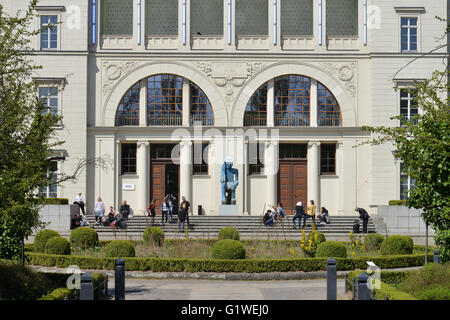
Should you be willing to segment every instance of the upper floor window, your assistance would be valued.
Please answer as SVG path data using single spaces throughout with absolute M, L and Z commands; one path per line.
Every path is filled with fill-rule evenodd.
M 415 187 L 416 181 L 415 179 L 411 178 L 411 176 L 407 174 L 405 169 L 406 169 L 403 163 L 401 163 L 400 168 L 400 200 L 405 200 L 408 198 L 410 190 Z
M 334 0 L 332 1 L 326 1 L 326 31 L 327 35 L 332 37 L 351 36 L 358 36 L 358 0 L 340 0 L 338 1 Z
M 45 113 L 50 113 L 54 115 L 58 115 L 58 87 L 54 86 L 42 86 L 40 87 L 39 88 L 39 98 L 41 102 L 41 103 L 45 105 L 47 109 Z
M 124 174 L 135 174 L 136 172 L 136 159 L 137 145 L 134 143 L 124 143 L 123 145 L 122 143 L 121 162 L 121 173 Z
M 401 17 L 401 52 L 415 51 L 419 50 L 418 49 L 418 17 Z
M 57 49 L 58 45 L 58 24 L 57 26 L 58 18 L 56 15 L 44 15 L 40 17 L 40 25 L 41 29 L 40 46 L 41 50 L 44 49 Z
M 263 84 L 252 96 L 248 102 L 246 108 L 244 116 L 244 126 L 266 126 L 267 120 L 267 83 Z
M 400 114 L 405 119 L 401 122 L 405 121 L 412 122 L 416 123 L 417 122 L 414 118 L 418 113 L 418 108 L 416 100 L 415 101 L 417 92 L 415 90 L 405 89 L 400 89 Z
M 332 93 L 324 86 L 320 83 L 317 83 L 318 99 L 318 126 L 341 126 L 342 118 L 341 111 L 336 99 Z
M 336 173 L 336 144 L 335 144 L 324 143 L 320 145 L 321 158 L 320 156 L 320 171 L 322 175 L 335 175 Z
M 249 170 L 249 175 L 256 174 L 262 174 L 263 172 L 264 164 L 265 148 L 265 144 L 263 143 L 254 142 L 248 144 L 248 148 L 249 148 L 248 152 Z
M 194 145 L 193 160 L 193 174 L 208 174 L 208 156 L 209 144 L 207 143 L 199 144 L 195 143 Z
M 39 187 L 39 195 L 44 197 L 47 198 L 56 198 L 57 196 L 57 172 L 58 168 L 57 161 L 50 161 L 50 167 L 47 176 L 48 185 Z
M 199 123 L 203 126 L 212 126 L 214 123 L 214 117 L 211 105 L 209 100 L 203 92 L 199 87 L 192 83 L 190 85 L 191 110 L 190 111 L 190 124 L 191 126 L 195 125 Z
M 131 89 L 127 91 L 127 92 L 122 99 L 119 105 L 116 116 L 116 126 L 131 125 L 139 125 L 139 116 L 140 86 L 140 82 L 137 82 Z

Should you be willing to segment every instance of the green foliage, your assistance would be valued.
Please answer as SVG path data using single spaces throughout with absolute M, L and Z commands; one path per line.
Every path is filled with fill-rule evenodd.
M 435 238 L 435 243 L 439 248 L 439 255 L 440 261 L 441 263 L 445 263 L 450 261 L 450 229 L 446 229 L 448 230 L 437 230 Z
M 113 240 L 106 246 L 105 251 L 105 257 L 134 257 L 135 255 L 135 249 L 130 240 Z
M 60 236 L 56 236 L 51 238 L 47 241 L 46 246 L 45 253 L 51 254 L 66 255 L 70 255 L 71 253 L 70 245 L 69 241 L 65 238 Z
M 228 260 L 206 259 L 171 258 L 124 258 L 126 270 L 131 271 L 174 272 L 272 272 L 305 271 L 303 272 L 326 270 L 326 264 L 327 258 L 270 259 L 254 259 Z M 25 254 L 30 264 L 48 267 L 55 267 L 66 268 L 72 265 L 77 265 L 83 269 L 114 270 L 114 267 L 116 258 L 104 258 L 84 256 L 68 255 L 53 255 L 30 252 Z M 383 269 L 392 268 L 402 268 L 419 266 L 423 266 L 424 262 L 424 254 L 419 254 L 415 255 L 407 255 L 371 257 L 336 258 L 338 271 L 346 270 L 367 269 L 366 261 L 372 261 L 378 266 Z M 432 253 L 427 258 L 432 260 Z
M 305 254 L 310 257 L 314 257 L 316 256 L 317 248 L 319 244 L 326 241 L 325 236 L 323 233 L 317 232 L 314 225 L 312 225 L 312 232 L 308 234 L 307 238 L 305 234 L 305 229 L 302 229 L 302 238 L 300 242 L 300 246 Z
M 159 246 L 163 246 L 164 244 L 164 232 L 161 228 L 157 227 L 150 227 L 145 230 L 143 234 L 143 238 L 144 242 L 149 243 L 155 244 Z
M 97 232 L 93 229 L 89 227 L 79 227 L 81 228 L 74 229 L 71 233 L 70 238 L 70 242 L 72 246 L 71 247 L 84 249 L 97 247 L 99 242 Z
M 394 235 L 386 238 L 382 243 L 380 249 L 381 255 L 385 255 L 411 254 L 413 251 L 413 239 L 408 236 Z
M 61 235 L 57 232 L 53 230 L 48 229 L 44 229 L 39 232 L 35 235 L 34 246 L 34 251 L 39 252 L 45 252 L 47 241 L 51 238 L 56 236 L 60 236 Z
M 380 282 L 380 289 L 376 289 L 375 295 L 376 299 L 381 300 L 385 299 L 386 297 L 390 300 L 417 300 L 415 297 L 405 292 L 392 287 L 388 285 L 383 282 Z
M 380 249 L 382 243 L 385 239 L 382 235 L 375 233 L 373 234 L 367 234 L 364 238 L 364 246 L 367 251 L 375 251 Z
M 419 292 L 416 295 L 419 300 L 450 300 L 450 290 L 449 288 L 441 287 L 436 287 L 434 288 L 426 289 Z
M 37 300 L 73 300 L 74 298 L 74 291 L 73 289 L 63 288 L 58 288 L 54 290 L 50 293 L 51 294 L 45 295 L 39 299 Z
M 430 297 L 434 294 L 442 294 L 443 291 L 438 288 L 443 288 L 450 292 L 450 262 L 445 264 L 434 264 L 430 263 L 421 269 L 409 272 L 407 277 L 398 286 L 400 289 L 409 293 L 420 299 L 426 296 Z M 430 291 L 424 293 L 423 291 Z
M 352 230 L 349 235 L 350 242 L 352 250 L 352 255 L 354 256 L 358 253 L 363 252 L 361 251 L 365 250 L 365 247 L 361 238 L 362 237 L 361 234 L 359 234 L 355 235 Z
M 436 230 L 437 234 L 441 234 L 441 240 L 436 241 L 444 257 L 448 257 L 450 243 L 448 235 L 450 228 L 450 149 L 449 145 L 450 137 L 450 102 L 448 92 L 450 88 L 448 80 L 449 76 L 448 70 L 443 71 L 434 71 L 430 79 L 415 83 L 415 103 L 422 112 L 411 121 L 406 121 L 400 116 L 390 118 L 395 121 L 384 127 L 363 127 L 362 129 L 371 133 L 375 138 L 367 142 L 373 145 L 388 143 L 393 145 L 395 157 L 401 159 L 404 165 L 406 174 L 415 180 L 415 187 L 409 192 L 406 202 L 406 206 L 424 210 L 422 215 L 426 223 Z M 398 121 L 402 121 L 402 126 L 398 126 Z
M 317 246 L 317 250 L 316 257 L 321 257 L 346 258 L 347 256 L 347 251 L 345 246 L 342 242 L 334 241 L 326 241 Z
M 212 249 L 212 259 L 245 259 L 245 249 L 242 243 L 236 240 L 228 239 L 223 239 L 225 240 L 220 240 L 216 242 Z
M 307 241 L 311 240 L 315 241 L 317 245 L 321 243 L 326 241 L 326 238 L 324 233 L 315 231 L 317 232 L 308 234 L 307 239 Z
M 406 204 L 406 200 L 390 200 L 389 202 L 389 206 L 405 206 Z
M 40 30 L 34 30 L 37 13 L 33 9 L 38 1 L 34 0 L 29 3 L 28 8 L 11 16 L 0 6 L 0 63 L 0 160 L 0 258 L 10 259 L 20 254 L 22 241 L 32 235 L 34 229 L 45 227 L 39 218 L 39 202 L 43 199 L 36 199 L 35 194 L 39 186 L 45 186 L 51 183 L 47 172 L 50 167 L 48 159 L 51 154 L 51 149 L 60 144 L 55 134 L 55 125 L 59 119 L 49 112 L 47 107 L 39 101 L 37 94 L 37 83 L 32 79 L 41 67 L 34 64 L 31 44 L 38 35 Z
M 69 204 L 69 200 L 66 198 L 46 198 L 42 200 L 42 204 L 45 205 L 65 205 Z
M 225 227 L 221 229 L 218 234 L 218 240 L 230 239 L 239 241 L 240 239 L 240 235 L 237 229 L 233 227 Z

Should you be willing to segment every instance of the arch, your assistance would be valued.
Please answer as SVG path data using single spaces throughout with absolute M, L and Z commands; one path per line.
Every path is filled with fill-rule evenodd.
M 139 80 L 126 92 L 121 100 L 116 112 L 115 121 L 115 126 L 139 125 L 140 114 L 139 109 L 140 91 Z
M 279 63 L 271 66 L 257 74 L 252 78 L 248 80 L 247 85 L 241 88 L 238 93 L 232 110 L 231 119 L 231 125 L 236 126 L 243 126 L 244 116 L 248 101 L 259 87 L 270 80 L 288 74 L 299 74 L 316 80 L 329 89 L 333 94 L 337 102 L 341 108 L 342 120 L 343 127 L 356 127 L 356 118 L 355 105 L 352 98 L 347 95 L 342 86 L 334 76 L 327 73 L 318 67 L 303 63 L 291 63 L 287 64 Z
M 104 102 L 100 119 L 99 124 L 103 126 L 114 126 L 115 120 L 116 110 L 123 96 L 136 82 L 153 75 L 162 74 L 173 74 L 184 78 L 194 83 L 200 88 L 208 98 L 210 103 L 214 110 L 214 116 L 215 126 L 228 126 L 228 116 L 226 107 L 220 93 L 210 80 L 199 70 L 181 63 L 172 63 L 150 62 L 138 66 L 133 69 L 125 76 L 118 80 L 106 98 Z
M 318 126 L 330 127 L 342 127 L 342 115 L 340 107 L 336 99 L 331 91 L 318 81 L 317 86 L 318 93 L 317 98 L 317 113 Z

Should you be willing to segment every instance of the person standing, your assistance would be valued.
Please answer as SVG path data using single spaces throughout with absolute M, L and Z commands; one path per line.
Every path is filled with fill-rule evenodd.
M 363 233 L 366 234 L 367 234 L 367 229 L 369 217 L 369 215 L 367 211 L 365 209 L 356 207 L 355 210 L 355 211 L 359 213 L 359 216 L 360 218 L 363 222 Z
M 78 204 L 78 205 L 81 210 L 83 215 L 85 215 L 85 209 L 84 211 L 85 204 L 81 196 L 82 194 L 83 193 L 78 193 L 78 195 L 76 197 L 74 204 Z
M 99 197 L 96 202 L 94 208 L 94 212 L 96 223 L 96 225 L 100 225 L 102 223 L 102 219 L 105 213 L 105 207 L 104 202 L 103 202 L 101 197 Z
M 301 201 L 298 201 L 295 207 L 295 214 L 293 218 L 294 229 L 296 228 L 295 224 L 296 219 L 299 219 L 299 228 L 301 227 L 301 223 L 304 213 L 304 208 Z
M 180 205 L 180 211 L 184 211 L 185 217 L 187 224 L 187 225 L 188 230 L 190 226 L 189 219 L 190 208 L 191 206 L 189 202 L 189 200 L 188 202 L 184 196 L 182 197 L 182 201 Z
M 152 200 L 151 201 L 148 207 L 147 206 L 147 211 L 148 215 L 150 218 L 150 225 L 153 226 L 154 224 L 155 217 L 156 215 L 156 211 L 155 202 L 156 201 Z
M 316 207 L 314 201 L 315 200 L 310 200 L 310 204 L 307 208 L 307 214 L 304 215 L 303 224 L 303 230 L 306 226 L 306 221 L 308 218 L 312 218 L 314 226 L 315 226 L 315 217 Z
M 173 219 L 173 212 L 175 200 L 175 198 L 170 194 L 171 195 L 167 195 L 168 203 L 168 209 L 169 209 L 168 213 L 170 218 L 169 222 L 171 222 Z
M 165 219 L 166 224 L 168 220 L 168 210 L 169 210 L 167 201 L 167 197 L 165 197 L 162 201 L 161 208 L 162 218 L 161 223 L 164 224 L 164 217 Z

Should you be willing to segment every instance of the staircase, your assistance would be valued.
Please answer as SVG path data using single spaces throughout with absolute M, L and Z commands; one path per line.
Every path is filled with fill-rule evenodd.
M 240 234 L 240 239 L 259 239 L 263 240 L 272 239 L 301 239 L 301 230 L 293 228 L 292 217 L 294 216 L 289 216 L 281 221 L 267 227 L 260 222 L 261 218 L 257 216 L 189 216 L 190 226 L 188 233 L 178 232 L 178 222 L 161 224 L 161 216 L 155 217 L 155 226 L 162 228 L 166 239 L 183 238 L 187 236 L 191 238 L 216 239 L 220 229 L 224 227 L 236 227 Z M 136 216 L 128 220 L 127 229 L 119 229 L 108 226 L 95 226 L 95 217 L 90 214 L 87 218 L 99 235 L 100 240 L 126 239 L 135 240 L 141 240 L 143 232 L 148 226 L 150 222 L 149 218 L 144 216 Z M 353 223 L 357 216 L 336 216 L 331 218 L 330 224 L 322 225 L 317 225 L 316 230 L 321 232 L 326 235 L 327 240 L 348 240 Z M 371 218 L 369 218 L 368 229 L 368 233 L 375 233 L 376 229 Z M 311 232 L 311 227 L 312 221 L 308 218 L 306 226 L 306 233 Z

